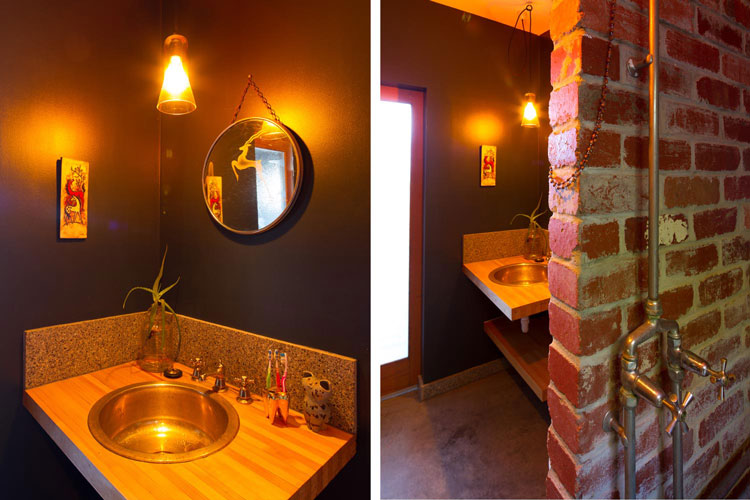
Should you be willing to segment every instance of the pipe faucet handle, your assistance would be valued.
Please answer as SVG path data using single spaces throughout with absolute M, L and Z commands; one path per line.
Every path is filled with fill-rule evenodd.
M 719 383 L 719 396 L 718 400 L 722 402 L 725 398 L 725 387 L 732 381 L 736 379 L 735 375 L 726 373 L 727 362 L 728 362 L 727 358 L 721 358 L 721 371 L 716 371 L 709 369 L 710 377 L 710 383 Z
M 682 403 L 677 403 L 677 396 L 674 394 L 670 395 L 669 402 L 664 400 L 664 405 L 672 412 L 672 419 L 665 429 L 666 433 L 671 436 L 674 429 L 678 422 L 682 424 L 682 432 L 688 432 L 688 427 L 684 420 L 687 406 L 693 401 L 694 395 L 688 391 L 684 397 Z
M 193 373 L 191 375 L 191 379 L 195 381 L 200 380 L 205 380 L 205 374 L 201 370 L 205 363 L 200 357 L 196 357 L 191 360 L 190 365 L 193 369 Z

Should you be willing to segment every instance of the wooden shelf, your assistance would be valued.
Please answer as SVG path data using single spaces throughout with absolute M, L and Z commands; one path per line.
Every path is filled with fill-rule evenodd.
M 484 331 L 492 340 L 541 401 L 547 401 L 547 389 L 550 379 L 548 369 L 548 356 L 549 346 L 552 340 L 548 327 L 548 318 L 546 314 L 530 318 L 530 327 L 528 333 L 523 333 L 518 323 L 509 323 L 503 318 L 497 318 L 484 322 Z

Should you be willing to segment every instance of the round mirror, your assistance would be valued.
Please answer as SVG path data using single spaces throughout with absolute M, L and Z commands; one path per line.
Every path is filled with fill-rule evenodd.
M 224 130 L 211 146 L 204 164 L 203 175 L 203 192 L 206 205 L 214 219 L 228 230 L 242 234 L 256 234 L 267 230 L 278 224 L 289 211 L 299 192 L 302 178 L 302 162 L 299 146 L 292 134 L 282 125 L 269 119 L 254 117 L 237 121 Z

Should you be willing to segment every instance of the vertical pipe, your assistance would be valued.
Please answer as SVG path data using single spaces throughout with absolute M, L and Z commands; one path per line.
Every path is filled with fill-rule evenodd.
M 621 389 L 622 400 L 624 409 L 624 428 L 627 439 L 624 449 L 625 453 L 625 499 L 636 499 L 636 446 L 635 435 L 637 398 L 632 392 Z
M 659 13 L 658 0 L 649 0 L 649 47 L 652 58 L 652 62 L 649 67 L 649 208 L 649 233 L 648 256 L 649 269 L 648 273 L 648 296 L 653 310 L 646 312 L 651 316 L 658 316 L 660 312 L 657 302 L 659 297 L 659 261 L 658 257 L 659 241 L 659 202 L 660 198 L 659 187 L 659 71 L 660 58 L 659 53 Z
M 684 495 L 683 490 L 682 435 L 682 423 L 679 419 L 672 433 L 673 445 L 673 498 L 678 499 L 682 499 Z M 681 384 L 680 380 L 672 380 L 672 386 L 673 392 L 677 397 L 677 402 L 682 401 L 681 392 Z

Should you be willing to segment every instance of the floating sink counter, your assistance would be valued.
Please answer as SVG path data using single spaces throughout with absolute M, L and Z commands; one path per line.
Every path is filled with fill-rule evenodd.
M 271 499 L 311 499 L 317 496 L 355 454 L 357 417 L 356 400 L 356 359 L 223 326 L 180 315 L 182 346 L 178 366 L 184 374 L 177 382 L 207 390 L 213 385 L 213 376 L 203 382 L 192 381 L 186 361 L 198 356 L 206 360 L 209 373 L 221 359 L 229 384 L 236 377 L 246 375 L 262 384 L 265 379 L 267 349 L 277 349 L 290 357 L 287 387 L 290 409 L 287 426 L 280 422 L 271 425 L 266 417 L 264 403 L 256 396 L 250 405 L 238 404 L 236 390 L 211 394 L 211 398 L 229 405 L 230 421 L 239 416 L 239 428 L 235 437 L 225 446 L 202 458 L 180 463 L 153 463 L 126 458 L 104 447 L 89 431 L 89 413 L 96 402 L 113 391 L 132 384 L 169 381 L 161 375 L 142 371 L 134 361 L 138 347 L 136 333 L 148 313 L 137 313 L 27 330 L 24 336 L 24 406 L 98 492 L 106 499 L 233 499 L 248 498 Z M 300 410 L 303 405 L 302 374 L 306 369 L 330 380 L 333 394 L 330 400 L 331 424 L 319 435 L 308 429 Z M 177 417 L 208 431 L 209 439 L 219 440 L 218 434 L 235 432 L 228 426 L 224 431 L 223 422 L 197 417 L 186 411 Z M 179 411 L 179 402 L 172 399 L 164 419 Z M 141 420 L 133 413 L 119 416 L 125 421 Z M 250 385 L 251 392 L 258 392 L 259 385 Z M 107 423 L 108 432 L 119 432 Z
M 521 256 L 526 230 L 512 230 L 488 233 L 464 234 L 463 249 L 463 272 L 493 303 L 509 320 L 519 320 L 547 311 L 550 297 L 548 282 L 544 282 L 517 286 L 502 285 L 490 278 L 491 274 L 498 268 L 515 264 L 534 264 Z M 551 341 L 546 313 L 534 318 L 530 323 L 528 332 L 524 333 L 519 323 L 510 323 L 502 317 L 490 320 L 484 322 L 483 329 L 540 400 L 546 401 L 549 382 L 549 375 L 547 366 L 549 345 Z
M 522 263 L 532 263 L 521 256 L 515 256 L 462 264 L 463 270 L 467 277 L 511 320 L 516 320 L 536 314 L 547 310 L 550 297 L 549 288 L 546 282 L 520 286 L 510 286 L 497 283 L 490 279 L 490 274 L 496 269 L 503 266 Z
M 88 414 L 95 402 L 112 391 L 134 383 L 166 380 L 159 374 L 143 372 L 133 361 L 94 372 L 61 380 L 26 390 L 24 394 L 24 405 L 77 468 L 104 498 L 155 499 L 159 498 L 184 499 L 258 498 L 265 499 L 310 499 L 315 497 L 355 454 L 355 439 L 353 435 L 331 427 L 319 434 L 309 431 L 301 414 L 291 410 L 287 426 L 280 423 L 269 425 L 262 402 L 257 396 L 251 405 L 237 404 L 233 390 L 210 396 L 227 399 L 240 416 L 240 427 L 237 435 L 227 446 L 209 456 L 185 463 L 165 464 L 146 463 L 122 457 L 106 449 L 94 439 L 88 427 Z M 210 389 L 213 379 L 194 383 L 185 375 L 179 381 Z M 189 367 L 178 365 L 185 374 L 190 374 Z

